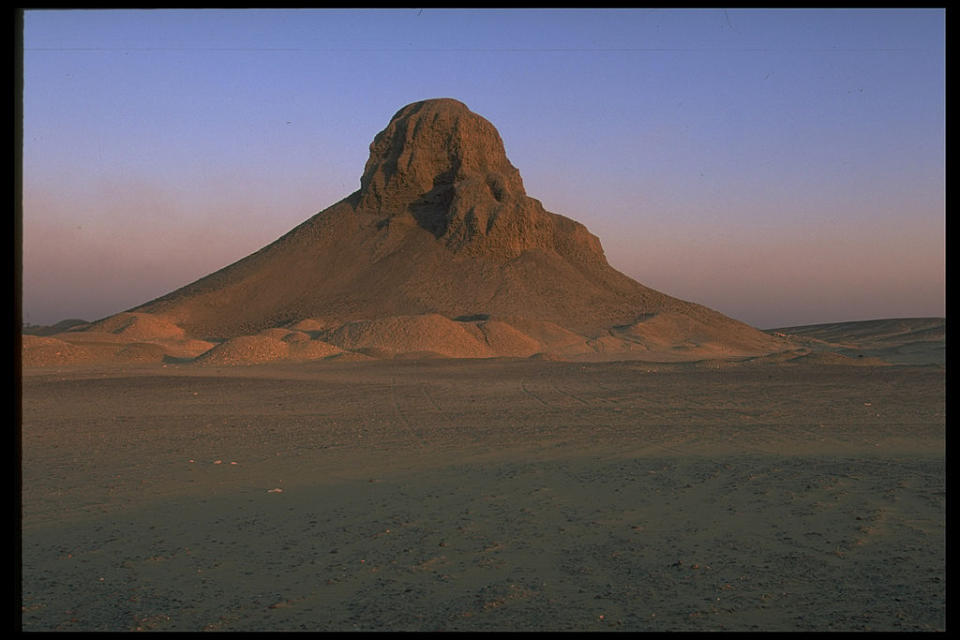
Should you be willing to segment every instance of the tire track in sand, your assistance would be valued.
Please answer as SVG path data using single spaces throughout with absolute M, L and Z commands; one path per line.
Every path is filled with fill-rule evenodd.
M 429 403 L 438 413 L 442 413 L 442 409 L 432 396 L 427 389 L 427 385 L 421 383 L 419 386 L 422 394 Z
M 394 411 L 404 429 L 422 450 L 426 448 L 425 442 L 415 431 L 412 423 L 409 418 L 400 407 L 397 397 L 396 386 L 396 376 L 392 376 L 390 388 L 391 399 Z
M 538 401 L 538 402 L 544 406 L 552 406 L 544 400 L 538 395 L 528 389 L 525 382 L 521 379 L 520 385 L 521 389 L 524 393 Z
M 574 394 L 561 388 L 555 383 L 551 381 L 551 385 L 554 390 L 561 395 L 571 398 L 577 402 L 585 406 L 592 406 L 592 403 L 586 401 Z
M 550 382 L 546 389 L 541 389 L 535 392 L 530 389 L 525 381 L 521 380 L 520 384 L 521 390 L 544 406 L 552 407 L 561 406 L 565 403 L 552 402 L 544 399 L 544 390 L 548 393 L 552 391 L 554 395 L 571 399 L 580 404 L 586 406 L 593 406 L 593 404 L 562 388 L 555 383 Z

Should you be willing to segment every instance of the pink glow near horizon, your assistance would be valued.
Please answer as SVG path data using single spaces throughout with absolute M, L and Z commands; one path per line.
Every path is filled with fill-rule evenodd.
M 466 11 L 304 11 L 206 12 L 77 11 L 26 12 L 24 83 L 23 321 L 46 325 L 72 316 L 93 320 L 142 304 L 248 255 L 358 188 L 370 141 L 399 107 L 422 98 L 453 96 L 496 125 L 529 193 L 554 212 L 579 220 L 601 239 L 611 265 L 649 287 L 708 306 L 760 328 L 884 317 L 945 316 L 945 100 L 943 11 Z
M 706 305 L 761 328 L 893 316 L 945 316 L 945 247 L 930 252 L 926 238 L 943 229 L 902 226 L 895 221 L 871 227 L 843 220 L 815 226 L 743 227 L 732 229 L 725 223 L 663 223 L 651 228 L 644 219 L 593 224 L 581 218 L 600 239 L 611 265 L 642 283 L 673 296 Z M 24 198 L 33 211 L 48 210 L 50 216 L 33 216 L 24 220 L 24 301 L 28 322 L 46 325 L 71 316 L 91 320 L 122 311 L 174 290 L 258 250 L 339 197 L 329 196 L 325 205 L 309 208 L 307 196 L 285 205 L 246 190 L 238 199 L 205 202 L 201 215 L 158 187 L 144 185 L 119 187 L 91 211 L 81 211 L 49 194 Z

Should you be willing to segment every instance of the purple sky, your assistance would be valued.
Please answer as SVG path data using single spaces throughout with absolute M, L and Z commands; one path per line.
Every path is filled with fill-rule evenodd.
M 28 11 L 25 15 L 23 159 L 23 320 L 44 325 L 69 317 L 97 319 L 148 301 L 242 258 L 358 188 L 370 141 L 402 105 L 429 97 L 455 97 L 496 125 L 529 193 L 552 211 L 580 220 L 601 239 L 611 265 L 642 283 L 674 296 L 698 302 L 761 328 L 886 317 L 945 316 L 945 16 L 943 10 L 413 10 Z

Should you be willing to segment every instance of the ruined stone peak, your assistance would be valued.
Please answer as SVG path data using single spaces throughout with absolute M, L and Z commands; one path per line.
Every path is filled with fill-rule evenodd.
M 478 181 L 485 184 L 495 199 L 502 200 L 509 196 L 519 197 L 525 194 L 519 173 L 507 158 L 502 140 L 496 128 L 484 118 L 474 113 L 462 102 L 447 97 L 412 103 L 400 109 L 384 130 L 377 134 L 370 146 L 370 155 L 361 178 L 361 201 L 365 204 L 399 211 L 439 195 L 457 182 Z

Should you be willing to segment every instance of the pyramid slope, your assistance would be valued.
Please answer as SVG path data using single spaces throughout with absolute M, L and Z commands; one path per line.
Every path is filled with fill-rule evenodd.
M 420 227 L 376 231 L 370 216 L 341 207 L 323 212 L 267 248 L 204 279 L 133 310 L 157 314 L 197 337 L 230 338 L 316 317 L 329 326 L 381 317 L 435 313 L 451 318 L 474 315 L 511 316 L 548 321 L 573 332 L 591 337 L 611 326 L 634 324 L 640 317 L 661 312 L 675 312 L 727 330 L 746 330 L 762 342 L 773 343 L 776 339 L 704 307 L 675 299 L 637 283 L 607 265 L 576 263 L 548 250 L 528 250 L 510 261 L 498 262 L 453 254 Z

